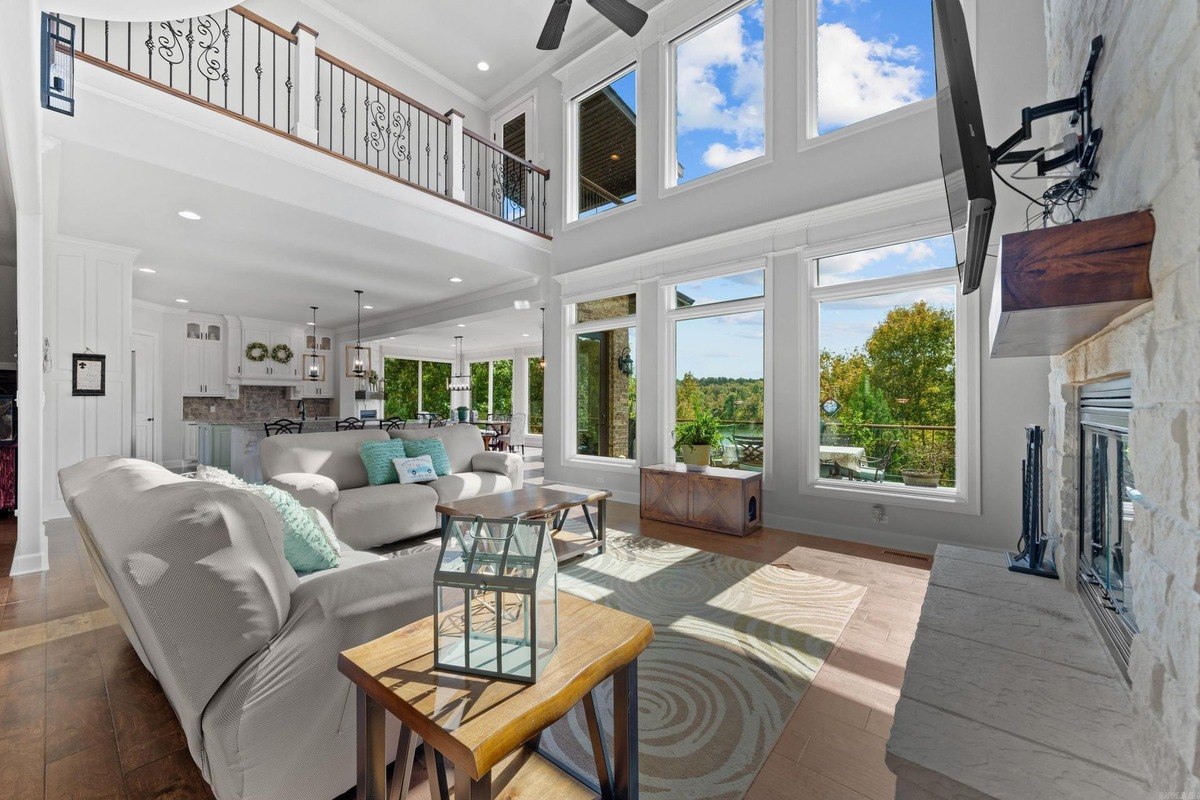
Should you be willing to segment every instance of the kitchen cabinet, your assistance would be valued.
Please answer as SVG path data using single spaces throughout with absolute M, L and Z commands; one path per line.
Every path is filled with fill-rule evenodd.
M 303 334 L 296 328 L 273 328 L 248 325 L 242 329 L 242 360 L 240 376 L 243 383 L 253 384 L 258 383 L 270 385 L 295 382 L 301 379 L 301 365 L 305 340 Z M 245 357 L 245 351 L 253 343 L 259 343 L 266 346 L 268 354 L 262 361 L 253 361 Z M 273 359 L 270 354 L 278 345 L 286 345 L 293 353 L 290 363 L 282 364 Z
M 224 328 L 217 320 L 188 320 L 185 324 L 185 337 L 183 351 L 183 396 L 226 397 L 226 377 Z
M 186 422 L 184 426 L 183 459 L 185 466 L 190 466 L 196 464 L 199 458 L 199 424 L 195 422 Z

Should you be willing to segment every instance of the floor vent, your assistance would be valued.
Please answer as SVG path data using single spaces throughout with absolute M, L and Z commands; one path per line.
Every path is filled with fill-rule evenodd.
M 932 558 L 926 555 L 890 550 L 883 550 L 884 555 L 910 559 L 927 563 L 932 563 Z

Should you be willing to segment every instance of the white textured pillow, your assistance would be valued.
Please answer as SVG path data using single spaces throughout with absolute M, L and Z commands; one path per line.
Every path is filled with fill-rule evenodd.
M 247 482 L 227 471 L 213 466 L 198 464 L 195 473 L 196 480 L 208 482 L 231 488 L 239 488 L 244 489 L 248 487 Z
M 409 458 L 395 458 L 393 462 L 401 484 L 409 484 L 433 481 L 438 477 L 433 465 L 433 460 L 428 454 Z

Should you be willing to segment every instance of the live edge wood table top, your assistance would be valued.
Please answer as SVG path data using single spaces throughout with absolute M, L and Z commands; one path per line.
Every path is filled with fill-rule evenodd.
M 571 508 L 608 499 L 612 496 L 611 491 L 599 490 L 585 492 L 571 492 L 545 488 L 538 486 L 528 486 L 520 489 L 438 504 L 435 509 L 439 514 L 455 516 L 509 517 L 518 516 L 523 518 L 546 517 Z
M 367 697 L 390 713 L 455 765 L 456 773 L 474 781 L 486 779 L 493 767 L 563 716 L 603 680 L 633 665 L 655 636 L 651 624 L 646 620 L 560 592 L 558 597 L 560 642 L 554 657 L 537 683 L 530 685 L 434 669 L 434 617 L 428 617 L 378 639 L 339 654 L 339 668 Z M 360 759 L 364 746 L 360 721 Z M 365 701 L 360 695 L 360 716 Z M 378 760 L 380 773 L 385 759 Z M 361 779 L 359 797 L 364 795 Z

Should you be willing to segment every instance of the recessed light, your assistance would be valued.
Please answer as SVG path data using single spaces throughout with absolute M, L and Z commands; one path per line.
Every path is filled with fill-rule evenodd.
M 464 328 L 467 326 L 463 323 L 460 323 L 456 326 L 460 328 Z
M 453 283 L 460 283 L 464 280 L 460 277 L 452 277 L 448 280 Z
M 308 326 L 315 327 L 316 325 L 316 323 L 310 321 L 305 323 L 307 327 Z
M 521 335 L 525 338 L 528 338 L 532 335 L 528 333 L 525 333 Z
M 179 216 L 184 219 L 193 221 L 197 221 L 202 219 L 201 215 L 191 210 L 183 210 L 178 212 Z
M 609 158 L 613 161 L 619 161 L 621 157 L 620 154 L 616 153 L 612 153 Z
M 481 61 L 477 63 L 477 68 L 481 71 L 485 72 L 490 69 L 490 65 L 485 61 Z
M 138 268 L 138 271 L 147 274 L 155 274 L 156 270 L 147 267 Z
M 175 302 L 177 303 L 184 304 L 188 304 L 189 300 L 182 298 L 176 298 Z
M 374 307 L 370 305 L 364 305 L 363 308 L 365 310 L 372 310 Z

